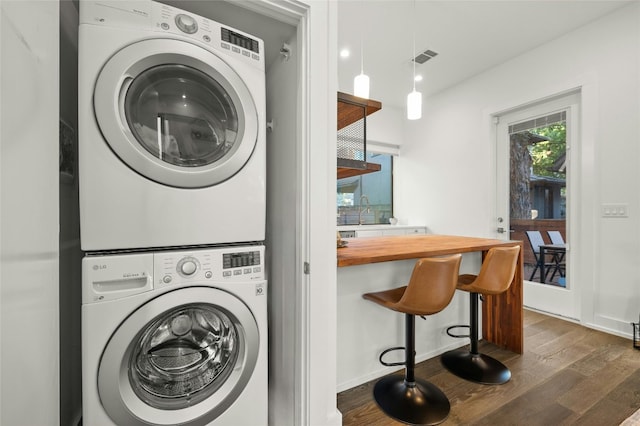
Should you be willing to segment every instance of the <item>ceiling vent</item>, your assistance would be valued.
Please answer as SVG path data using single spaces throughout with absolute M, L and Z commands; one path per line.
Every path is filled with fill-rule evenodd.
M 431 50 L 425 50 L 425 51 L 418 54 L 413 60 L 414 61 L 419 64 L 423 64 L 427 61 L 433 58 L 438 55 L 438 53 Z

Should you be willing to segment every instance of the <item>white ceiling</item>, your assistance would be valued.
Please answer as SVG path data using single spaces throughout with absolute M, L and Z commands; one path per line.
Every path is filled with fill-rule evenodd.
M 352 55 L 346 59 L 338 58 L 339 91 L 353 93 L 353 78 L 360 73 L 360 43 L 364 40 L 364 71 L 370 78 L 370 98 L 404 109 L 407 94 L 412 90 L 413 22 L 415 17 L 416 53 L 429 49 L 438 52 L 438 56 L 421 65 L 416 64 L 416 73 L 424 76 L 423 82 L 416 83 L 416 89 L 426 97 L 480 73 L 588 23 L 636 0 L 501 0 L 496 1 L 476 0 L 419 0 L 415 2 L 407 0 L 369 0 L 365 1 L 339 0 L 338 5 L 338 50 L 348 47 Z

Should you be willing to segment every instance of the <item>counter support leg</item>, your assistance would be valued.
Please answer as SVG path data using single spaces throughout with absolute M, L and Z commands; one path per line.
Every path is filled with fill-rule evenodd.
M 524 250 L 522 241 L 520 244 L 520 251 L 518 259 L 518 265 L 516 269 L 513 281 L 507 292 L 497 295 L 489 295 L 483 296 L 484 300 L 482 308 L 483 324 L 482 322 L 483 337 L 486 341 L 519 354 L 523 354 L 524 348 L 523 323 L 523 255 Z

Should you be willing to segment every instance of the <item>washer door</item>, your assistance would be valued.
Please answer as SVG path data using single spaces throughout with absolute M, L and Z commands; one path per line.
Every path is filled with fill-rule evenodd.
M 249 308 L 237 297 L 225 291 L 209 287 L 192 287 L 169 292 L 151 300 L 130 315 L 113 334 L 102 355 L 98 372 L 98 391 L 103 408 L 117 425 L 205 425 L 220 416 L 240 395 L 250 379 L 255 367 L 259 349 L 259 335 L 257 323 Z
M 215 185 L 231 177 L 245 165 L 255 148 L 258 132 L 258 116 L 255 104 L 247 86 L 237 73 L 223 60 L 211 52 L 188 42 L 170 39 L 151 39 L 128 45 L 110 58 L 102 69 L 97 79 L 94 94 L 94 106 L 96 118 L 105 140 L 120 159 L 136 172 L 154 181 L 170 186 L 182 188 L 197 188 Z

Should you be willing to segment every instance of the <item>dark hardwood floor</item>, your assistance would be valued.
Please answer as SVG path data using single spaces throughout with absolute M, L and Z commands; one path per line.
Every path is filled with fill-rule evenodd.
M 481 385 L 462 380 L 444 370 L 437 357 L 417 364 L 416 376 L 432 382 L 443 390 L 451 401 L 451 413 L 443 425 L 592 425 L 597 426 L 618 425 L 640 408 L 640 350 L 634 349 L 631 340 L 611 335 L 525 309 L 525 352 L 521 356 L 482 341 L 480 351 L 491 355 L 505 363 L 512 370 L 512 378 L 508 383 L 498 386 Z M 338 407 L 343 416 L 343 425 L 397 425 L 401 424 L 385 416 L 372 398 L 373 381 L 338 394 Z

